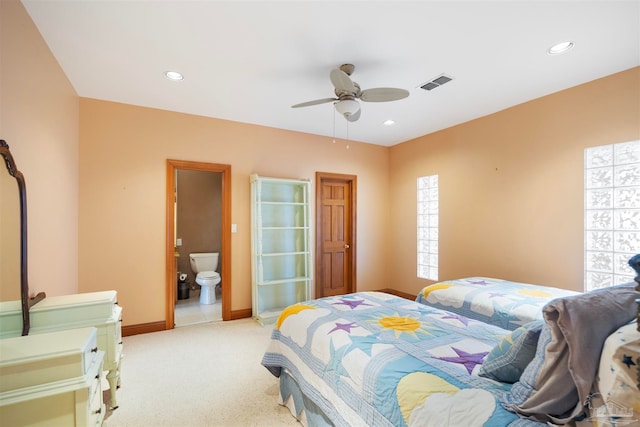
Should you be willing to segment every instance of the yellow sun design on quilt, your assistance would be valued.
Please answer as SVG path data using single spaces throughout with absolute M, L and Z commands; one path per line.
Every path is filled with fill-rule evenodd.
M 379 326 L 385 329 L 394 331 L 396 337 L 399 337 L 403 332 L 417 338 L 417 333 L 428 333 L 427 329 L 427 325 L 423 324 L 420 320 L 409 316 L 401 316 L 396 313 L 396 314 L 389 316 L 382 315 L 375 320 Z
M 426 299 L 431 292 L 439 290 L 447 289 L 456 285 L 452 284 L 444 283 L 440 283 L 438 284 L 430 285 L 423 290 L 423 295 Z
M 301 304 L 296 304 L 291 306 L 290 306 L 283 310 L 280 315 L 277 321 L 276 325 L 276 329 L 280 329 L 282 324 L 289 316 L 297 314 L 305 310 L 311 309 L 315 309 L 315 307 L 309 305 Z
M 540 290 L 526 289 L 522 289 L 517 291 L 519 293 L 528 296 L 539 298 L 547 298 L 552 296 L 552 294 L 548 292 Z

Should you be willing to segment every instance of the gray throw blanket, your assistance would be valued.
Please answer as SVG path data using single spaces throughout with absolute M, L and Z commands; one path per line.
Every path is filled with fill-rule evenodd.
M 505 402 L 507 408 L 522 415 L 539 421 L 563 424 L 582 414 L 597 373 L 600 357 L 604 342 L 609 335 L 637 316 L 637 306 L 634 301 L 640 297 L 640 293 L 634 290 L 635 282 L 608 288 L 600 289 L 579 295 L 556 299 L 549 303 L 542 309 L 548 330 L 542 332 L 536 356 L 526 369 L 519 382 L 514 385 Z

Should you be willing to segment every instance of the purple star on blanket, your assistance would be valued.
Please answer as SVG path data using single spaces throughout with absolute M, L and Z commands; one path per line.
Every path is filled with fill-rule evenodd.
M 357 327 L 356 323 L 355 322 L 347 323 L 340 323 L 336 322 L 334 328 L 328 333 L 331 333 L 338 330 L 342 330 L 348 332 L 346 333 L 350 333 L 350 332 L 353 327 Z
M 466 326 L 468 326 L 468 318 L 456 314 L 450 313 L 440 318 L 443 319 L 456 319 L 462 323 Z
M 365 300 L 357 300 L 345 299 L 341 299 L 341 302 L 337 302 L 332 304 L 335 305 L 346 305 L 353 309 L 357 308 L 358 306 L 363 305 L 371 306 L 371 304 L 366 303 Z
M 485 286 L 490 284 L 490 283 L 484 280 L 468 280 L 469 283 L 477 285 Z
M 500 297 L 505 296 L 505 294 L 500 292 L 490 292 L 489 294 L 489 298 Z
M 462 350 L 451 347 L 458 355 L 458 357 L 438 357 L 438 359 L 454 363 L 459 363 L 464 365 L 467 370 L 469 374 L 471 374 L 475 365 L 481 364 L 483 359 L 489 352 L 472 353 L 468 353 Z

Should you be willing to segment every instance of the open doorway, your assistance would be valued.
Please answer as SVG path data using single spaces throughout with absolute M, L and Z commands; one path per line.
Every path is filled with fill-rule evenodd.
M 203 321 L 220 320 L 230 320 L 231 316 L 230 231 L 231 233 L 230 218 L 231 165 L 171 160 L 167 160 L 166 261 L 167 303 L 166 330 L 188 323 L 198 323 L 198 317 Z M 209 290 L 213 296 L 210 300 L 221 299 L 221 303 L 217 307 L 210 302 L 201 305 L 199 297 L 203 291 L 200 285 L 195 283 L 195 275 L 191 268 L 189 256 L 193 252 L 219 253 L 217 270 L 220 276 L 220 285 Z M 182 230 L 178 229 L 179 215 L 185 215 L 190 209 L 194 215 L 191 221 L 197 220 L 200 215 L 202 233 L 190 231 L 183 226 Z M 191 194 L 188 199 L 189 206 L 180 207 L 180 190 L 183 194 L 183 199 L 187 200 L 188 193 L 202 191 L 201 198 L 212 198 L 197 204 L 198 195 Z M 177 310 L 188 315 L 191 319 L 176 321 Z M 187 187 L 178 183 L 181 176 Z M 183 238 L 178 234 L 182 233 L 191 237 Z M 177 275 L 182 272 L 182 281 Z

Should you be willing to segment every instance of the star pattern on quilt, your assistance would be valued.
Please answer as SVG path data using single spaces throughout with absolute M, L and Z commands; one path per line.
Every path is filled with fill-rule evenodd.
M 441 311 L 440 310 L 434 307 L 428 306 L 423 304 L 419 304 L 419 308 L 418 306 L 417 309 L 418 313 L 423 314 L 437 314 Z
M 352 328 L 357 327 L 359 326 L 355 323 L 357 322 L 343 323 L 335 322 L 335 326 L 330 332 L 329 330 L 329 334 L 335 331 L 340 330 L 344 331 L 350 334 Z
M 490 292 L 488 296 L 490 298 L 501 297 L 505 297 L 506 295 L 505 293 L 499 292 Z
M 382 343 L 373 335 L 366 336 L 351 336 L 352 343 L 349 350 L 347 353 L 355 349 L 359 349 L 369 356 L 371 356 L 372 352 L 372 346 L 375 344 Z
M 365 306 L 372 306 L 372 304 L 369 304 L 364 301 L 366 300 L 352 300 L 344 298 L 343 298 L 338 302 L 333 303 L 333 305 L 345 305 L 351 308 L 351 309 L 355 309 L 362 305 Z
M 343 356 L 347 353 L 350 346 L 348 345 L 344 345 L 336 350 L 332 339 L 330 342 L 330 359 L 326 366 L 325 371 L 329 372 L 333 372 L 337 376 L 349 376 L 348 372 L 345 369 L 342 364 Z
M 490 284 L 491 283 L 485 280 L 468 280 L 467 282 L 471 284 L 483 286 L 486 286 Z
M 475 366 L 482 363 L 484 358 L 489 352 L 469 353 L 454 347 L 450 347 L 459 355 L 456 357 L 438 357 L 438 359 L 443 360 L 448 362 L 457 363 L 464 365 L 467 370 L 469 374 L 471 374 Z
M 632 365 L 636 365 L 635 361 L 634 363 L 631 356 L 625 355 L 623 353 L 622 363 L 624 363 L 629 369 L 631 366 Z
M 440 318 L 443 319 L 454 319 L 459 321 L 466 326 L 468 326 L 469 320 L 469 319 L 463 316 L 452 313 L 448 313 L 448 314 Z
M 513 320 L 510 314 L 512 310 L 516 305 L 516 303 L 504 304 L 505 305 L 497 304 L 494 300 L 493 304 L 494 308 L 494 312 L 489 318 L 489 322 L 493 324 L 498 324 L 505 329 L 509 329 L 509 323 Z

